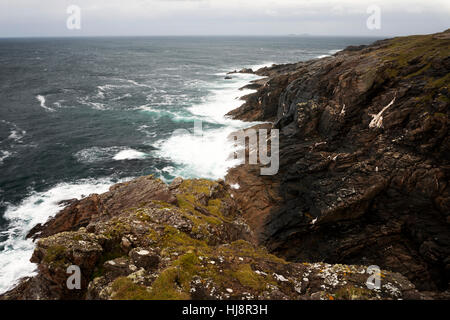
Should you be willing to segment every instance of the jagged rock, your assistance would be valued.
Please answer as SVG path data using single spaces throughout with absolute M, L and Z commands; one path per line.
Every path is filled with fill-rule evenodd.
M 153 200 L 168 202 L 172 204 L 176 203 L 176 199 L 170 191 L 168 186 L 160 180 L 152 177 L 154 176 L 144 176 L 128 182 L 117 184 L 111 187 L 109 191 L 101 195 L 94 194 L 86 198 L 79 200 L 71 200 L 70 205 L 65 208 L 43 225 L 39 224 L 32 229 L 27 236 L 29 238 L 46 237 L 61 232 L 66 231 L 77 230 L 78 228 L 87 226 L 91 221 L 113 216 L 118 214 L 126 208 L 137 207 L 144 203 Z
M 369 274 L 366 266 L 347 266 L 318 263 L 289 263 L 268 253 L 266 249 L 252 244 L 252 235 L 248 227 L 239 217 L 240 213 L 224 181 L 192 180 L 177 179 L 170 187 L 172 193 L 177 199 L 176 205 L 157 200 L 142 203 L 140 207 L 131 207 L 99 219 L 92 219 L 86 228 L 82 227 L 75 231 L 63 232 L 38 240 L 32 261 L 38 264 L 38 276 L 23 280 L 17 287 L 1 296 L 0 299 L 208 299 L 398 299 L 427 298 L 428 296 L 419 293 L 409 281 L 399 274 L 382 271 L 381 286 L 376 290 L 369 290 L 366 285 Z M 67 275 L 66 270 L 69 265 L 79 265 L 82 275 L 82 290 L 69 290 L 66 285 Z M 108 198 L 111 203 L 122 198 L 119 185 L 110 189 L 117 191 Z
M 258 166 L 244 165 L 230 170 L 226 179 L 230 184 L 238 184 L 241 188 L 231 191 L 260 243 L 266 245 L 270 251 L 291 261 L 300 261 L 376 265 L 405 275 L 422 290 L 447 290 L 450 277 L 450 217 L 449 154 L 450 146 L 448 134 L 449 101 L 450 48 L 449 31 L 434 35 L 398 38 L 380 41 L 368 46 L 350 47 L 331 57 L 304 62 L 261 69 L 255 73 L 266 77 L 257 92 L 246 97 L 244 105 L 228 114 L 236 118 L 251 121 L 272 121 L 280 133 L 280 171 L 275 177 L 260 177 Z
M 246 97 L 246 103 L 232 114 L 247 120 L 272 120 L 280 131 L 280 171 L 278 175 L 260 177 L 259 165 L 244 165 L 231 169 L 225 181 L 175 179 L 170 186 L 150 176 L 115 185 L 107 193 L 67 202 L 68 206 L 44 225 L 36 228 L 30 235 L 38 239 L 32 261 L 38 264 L 38 275 L 22 280 L 13 290 L 1 295 L 0 299 L 360 299 L 449 299 L 447 288 L 450 268 L 449 169 L 448 111 L 449 37 L 445 34 L 378 41 L 370 46 L 347 49 L 331 57 L 311 61 L 260 69 L 255 73 L 268 77 L 257 82 L 258 92 Z M 67 290 L 67 268 L 77 264 L 81 270 L 82 290 Z M 369 265 L 379 265 L 380 287 L 369 289 L 367 283 L 371 275 Z

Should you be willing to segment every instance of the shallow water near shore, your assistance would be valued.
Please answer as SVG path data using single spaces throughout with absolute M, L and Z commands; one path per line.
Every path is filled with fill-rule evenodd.
M 245 67 L 257 68 L 275 63 L 290 63 L 329 55 L 347 46 L 372 43 L 374 38 L 279 37 L 143 37 L 139 38 L 16 39 L 0 39 L 0 173 L 0 292 L 7 290 L 21 277 L 33 274 L 35 266 L 28 262 L 34 247 L 32 242 L 25 239 L 25 235 L 35 224 L 44 222 L 59 211 L 58 201 L 106 191 L 111 184 L 143 175 L 152 174 L 168 182 L 177 176 L 188 178 L 200 177 L 214 179 L 223 177 L 233 161 L 227 160 L 231 146 L 226 144 L 226 136 L 234 130 L 249 126 L 249 123 L 227 119 L 223 115 L 243 103 L 238 98 L 252 91 L 238 89 L 258 77 L 250 74 L 233 74 L 230 80 L 224 80 L 226 72 Z M 195 121 L 202 121 L 203 137 L 187 134 L 179 136 L 171 135 L 177 129 L 193 129 Z

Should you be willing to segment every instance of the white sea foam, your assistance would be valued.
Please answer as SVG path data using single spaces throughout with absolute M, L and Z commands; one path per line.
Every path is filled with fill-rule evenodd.
M 92 107 L 93 109 L 100 110 L 107 110 L 107 108 L 105 104 L 97 102 L 90 101 L 88 96 L 83 98 L 79 98 L 78 101 L 79 103 Z
M 92 163 L 109 161 L 114 160 L 118 161 L 122 160 L 137 159 L 141 159 L 145 158 L 148 154 L 123 146 L 113 146 L 111 147 L 92 147 L 81 150 L 74 154 L 74 156 L 79 162 L 88 163 Z
M 45 223 L 49 217 L 53 216 L 62 208 L 57 204 L 63 200 L 78 198 L 94 193 L 102 193 L 107 191 L 109 187 L 113 182 L 108 179 L 97 179 L 95 180 L 81 180 L 75 183 L 60 183 L 49 190 L 44 192 L 33 192 L 18 205 L 10 205 L 6 211 L 4 217 L 9 223 L 8 230 L 1 233 L 7 239 L 0 245 L 3 249 L 0 252 L 0 293 L 4 292 L 12 288 L 20 278 L 35 275 L 36 265 L 29 261 L 35 246 L 31 240 L 25 238 L 27 233 L 38 223 Z
M 172 135 L 169 139 L 159 141 L 156 145 L 159 149 L 155 152 L 161 157 L 169 159 L 177 164 L 176 168 L 170 169 L 168 168 L 164 171 L 175 176 L 181 176 L 186 178 L 195 177 L 199 177 L 215 179 L 224 177 L 229 168 L 238 164 L 237 160 L 230 159 L 230 155 L 233 150 L 233 144 L 227 138 L 234 129 L 230 127 L 211 130 L 205 130 L 203 136 L 197 136 L 191 133 Z
M 117 146 L 109 147 L 95 147 L 97 146 L 79 150 L 74 156 L 79 162 L 88 163 L 93 163 L 107 161 L 112 159 L 115 154 L 123 149 L 123 148 Z
M 46 110 L 50 112 L 56 111 L 55 110 L 51 108 L 46 105 L 46 101 L 45 97 L 41 95 L 37 95 L 36 98 L 40 103 L 40 106 Z
M 210 122 L 227 125 L 235 127 L 242 127 L 243 125 L 242 121 L 232 120 L 224 116 L 228 113 L 228 112 L 240 106 L 245 102 L 239 98 L 255 91 L 253 90 L 238 90 L 242 87 L 246 85 L 251 81 L 261 78 L 261 77 L 251 74 L 242 74 L 238 73 L 233 75 L 231 80 L 221 80 L 221 82 L 217 83 L 215 88 L 210 91 L 210 94 L 203 103 L 195 105 L 187 109 L 193 114 L 201 117 Z M 260 68 L 272 64 L 269 63 L 252 67 L 256 70 Z
M 103 99 L 112 91 L 116 89 L 124 88 L 128 88 L 131 86 L 128 84 L 122 85 L 106 84 L 104 85 L 97 86 L 97 93 L 96 97 L 102 99 Z M 124 95 L 123 94 L 122 98 L 131 96 L 128 93 Z M 113 99 L 110 100 L 117 100 L 117 98 Z
M 4 160 L 12 155 L 12 153 L 8 151 L 4 150 L 0 150 L 0 165 L 4 163 L 3 162 Z
M 127 82 L 136 86 L 141 87 L 153 88 L 152 86 L 145 84 L 138 83 L 137 81 L 127 79 L 124 81 L 128 81 Z
M 140 125 L 137 130 L 145 134 L 147 137 L 152 138 L 156 137 L 157 136 L 157 132 L 149 130 L 150 126 L 146 125 Z
M 337 53 L 338 52 L 344 50 L 342 49 L 331 49 L 333 50 L 329 50 L 328 53 L 329 54 L 326 54 L 320 55 L 315 58 L 317 58 L 321 59 L 322 58 L 331 56 Z
M 152 114 L 155 117 L 152 119 L 156 120 L 160 118 L 165 116 L 170 117 L 172 121 L 181 122 L 188 122 L 196 120 L 200 119 L 198 118 L 200 117 L 184 112 L 181 110 L 176 112 L 176 111 L 167 110 L 166 108 L 162 108 L 154 107 L 149 104 L 145 104 L 134 109 L 135 110 L 141 110 Z
M 240 162 L 232 157 L 235 150 L 233 141 L 229 140 L 229 135 L 235 131 L 256 124 L 227 118 L 225 114 L 244 103 L 238 98 L 255 91 L 251 90 L 238 90 L 250 81 L 261 78 L 252 74 L 233 74 L 232 80 L 223 80 L 223 74 L 217 74 L 221 78 L 214 83 L 214 89 L 210 89 L 210 94 L 204 102 L 187 108 L 197 120 L 203 120 L 203 135 L 196 135 L 191 132 L 180 133 L 159 141 L 155 144 L 157 156 L 169 159 L 177 164 L 176 168 L 169 173 L 174 176 L 211 178 L 210 179 L 223 178 L 231 167 L 235 166 Z M 207 123 L 221 124 L 221 128 L 206 128 Z M 253 66 L 255 70 L 268 64 Z
M 344 49 L 332 49 L 334 50 L 330 50 L 329 53 L 331 55 L 336 54 L 336 53 L 341 51 Z
M 54 105 L 58 108 L 62 108 L 62 106 L 61 102 L 65 101 L 63 100 L 55 102 L 52 104 Z
M 12 130 L 8 138 L 13 140 L 17 142 L 20 142 L 25 135 L 26 135 L 26 131 L 24 130 L 22 130 L 16 127 L 16 129 Z
M 26 134 L 26 131 L 20 128 L 15 124 L 11 122 L 4 120 L 0 121 L 11 127 L 10 130 L 10 134 L 8 137 L 8 139 L 14 140 L 16 142 L 21 142 L 23 138 Z
M 125 160 L 138 159 L 142 159 L 146 157 L 147 155 L 148 154 L 132 149 L 127 149 L 119 152 L 112 158 L 117 161 Z
M 111 99 L 111 101 L 116 101 L 124 99 L 130 97 L 132 97 L 132 95 L 128 93 L 126 94 L 125 94 L 121 96 Z
M 259 69 L 266 67 L 270 67 L 276 63 L 273 62 L 263 62 L 265 63 L 250 66 L 250 67 L 253 71 L 257 71 Z

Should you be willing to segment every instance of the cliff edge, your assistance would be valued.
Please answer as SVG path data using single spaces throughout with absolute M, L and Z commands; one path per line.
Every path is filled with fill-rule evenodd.
M 448 137 L 450 65 L 450 30 L 438 34 L 395 38 L 376 42 L 367 46 L 350 47 L 330 57 L 303 62 L 260 69 L 256 73 L 267 77 L 251 84 L 258 92 L 245 97 L 246 103 L 228 114 L 234 118 L 246 120 L 271 121 L 280 132 L 280 172 L 274 176 L 260 177 L 257 166 L 245 165 L 230 170 L 226 179 L 229 184 L 239 184 L 240 189 L 233 193 L 260 244 L 264 245 L 273 253 L 290 261 L 321 261 L 336 263 L 375 265 L 403 274 L 421 290 L 448 290 L 450 277 L 450 216 L 449 155 L 450 145 Z
M 259 165 L 242 165 L 230 170 L 225 181 L 175 179 L 169 186 L 150 175 L 112 186 L 107 193 L 65 202 L 66 207 L 46 223 L 35 227 L 28 236 L 36 240 L 36 248 L 31 259 L 39 268 L 36 276 L 24 279 L 13 289 L 1 295 L 0 299 L 431 299 L 448 299 L 450 272 L 450 220 L 448 110 L 449 103 L 450 31 L 434 35 L 405 37 L 378 41 L 368 46 L 349 47 L 331 57 L 261 69 L 255 73 L 266 77 L 249 85 L 258 91 L 245 97 L 245 103 L 228 115 L 243 120 L 271 121 L 264 127 L 280 129 L 280 170 L 275 176 L 261 176 Z M 70 289 L 67 284 L 69 266 L 79 266 L 81 273 L 80 289 Z M 381 287 L 369 290 L 370 264 L 380 266 Z

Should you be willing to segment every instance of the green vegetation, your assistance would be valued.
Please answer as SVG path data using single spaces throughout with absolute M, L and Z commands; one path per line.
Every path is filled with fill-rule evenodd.
M 44 262 L 51 265 L 58 267 L 63 266 L 66 264 L 65 255 L 66 249 L 64 246 L 60 245 L 55 245 L 48 248 L 47 247 L 46 253 L 43 259 Z
M 348 286 L 338 289 L 333 295 L 333 297 L 340 300 L 365 300 L 369 299 L 373 297 L 373 293 L 372 291 L 365 288 L 359 288 L 352 286 Z
M 151 295 L 145 286 L 140 285 L 136 284 L 130 279 L 126 277 L 119 277 L 112 283 L 112 287 L 113 293 L 112 298 L 115 300 L 147 300 L 151 299 Z
M 254 272 L 249 264 L 245 264 L 241 266 L 240 266 L 238 270 L 231 273 L 231 275 L 235 277 L 240 283 L 241 285 L 245 287 L 249 287 L 255 290 L 261 291 L 265 289 L 265 285 L 266 281 L 265 281 L 264 277 L 261 276 Z
M 115 219 L 110 222 L 108 230 L 103 235 L 110 239 L 118 239 L 122 238 L 123 235 L 130 232 L 131 231 L 131 227 L 122 220 L 118 219 Z

